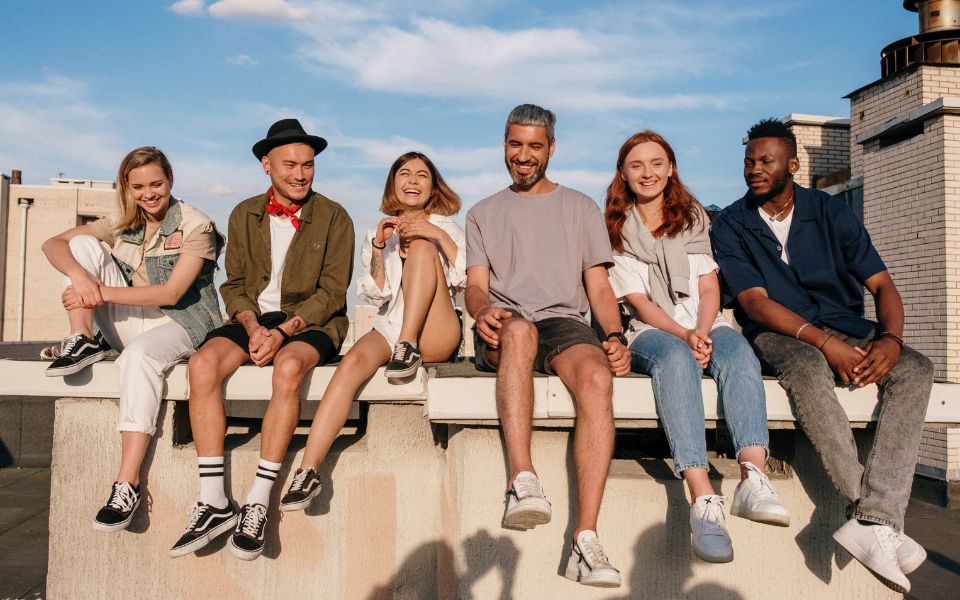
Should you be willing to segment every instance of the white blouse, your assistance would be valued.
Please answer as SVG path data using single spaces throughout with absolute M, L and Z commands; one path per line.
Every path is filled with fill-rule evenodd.
M 369 230 L 363 241 L 361 250 L 362 274 L 358 284 L 358 295 L 363 300 L 380 309 L 374 320 L 374 329 L 381 333 L 392 347 L 396 345 L 403 319 L 403 299 L 401 287 L 402 273 L 402 263 L 399 250 L 399 237 L 396 232 L 384 242 L 383 256 L 385 273 L 383 289 L 379 287 L 370 272 L 370 267 L 373 251 L 372 241 L 376 233 L 376 227 Z M 429 222 L 445 231 L 451 237 L 457 248 L 457 254 L 452 262 L 444 254 L 438 243 L 434 242 L 440 252 L 441 262 L 452 301 L 457 291 L 465 286 L 466 268 L 465 235 L 463 229 L 449 217 L 430 213 L 428 217 Z
M 618 300 L 624 300 L 628 294 L 641 293 L 649 296 L 649 264 L 631 256 L 618 253 L 613 254 L 614 265 L 608 271 L 610 281 Z M 707 254 L 688 254 L 690 269 L 690 290 L 694 293 L 680 304 L 675 305 L 673 319 L 683 327 L 689 329 L 696 328 L 699 308 L 699 294 L 695 293 L 699 288 L 699 277 L 718 270 L 718 264 Z M 656 328 L 640 320 L 632 306 L 627 302 L 627 306 L 632 317 L 629 328 L 625 335 L 630 343 L 640 332 Z M 719 312 L 711 329 L 722 326 L 731 327 L 729 323 Z

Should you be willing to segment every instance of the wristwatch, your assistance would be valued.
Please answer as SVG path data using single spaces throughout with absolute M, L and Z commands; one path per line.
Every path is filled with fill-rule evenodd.
M 616 338 L 624 347 L 628 347 L 628 342 L 626 338 L 622 332 L 612 332 L 606 335 L 605 341 L 609 341 L 612 338 Z

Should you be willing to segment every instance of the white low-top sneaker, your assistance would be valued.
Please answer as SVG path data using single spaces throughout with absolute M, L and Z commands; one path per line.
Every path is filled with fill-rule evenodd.
M 733 558 L 733 552 L 732 543 L 725 526 L 725 517 L 723 511 L 724 496 L 715 495 L 707 495 L 698 497 L 691 506 L 690 513 L 690 523 L 693 551 L 698 557 L 707 562 L 720 563 L 731 562 Z
M 891 527 L 884 525 L 864 525 L 855 519 L 851 519 L 833 534 L 833 538 L 882 582 L 892 589 L 900 593 L 908 593 L 911 587 L 897 560 L 898 533 Z
M 552 512 L 551 506 L 544 494 L 538 478 L 533 472 L 524 471 L 517 474 L 507 492 L 506 509 L 503 520 L 503 527 L 518 529 L 529 529 L 541 524 L 547 523 L 551 520 Z
M 921 566 L 927 557 L 927 553 L 921 545 L 901 531 L 898 535 L 896 549 L 896 553 L 897 561 L 903 573 L 907 575 L 911 573 Z
M 621 587 L 621 576 L 619 571 L 611 565 L 599 541 L 596 533 L 591 530 L 583 530 L 574 541 L 564 577 L 585 585 L 599 587 Z
M 767 476 L 761 469 L 749 462 L 743 462 L 743 466 L 747 469 L 748 477 L 738 484 L 735 491 L 730 511 L 732 515 L 762 523 L 780 526 L 788 526 L 790 521 L 789 511 L 780 501 L 776 492 Z

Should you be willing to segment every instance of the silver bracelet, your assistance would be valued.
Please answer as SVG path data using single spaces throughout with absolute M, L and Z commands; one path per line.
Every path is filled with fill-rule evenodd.
M 799 340 L 801 332 L 802 332 L 804 328 L 810 325 L 809 321 L 800 326 L 797 331 L 795 335 L 795 339 Z

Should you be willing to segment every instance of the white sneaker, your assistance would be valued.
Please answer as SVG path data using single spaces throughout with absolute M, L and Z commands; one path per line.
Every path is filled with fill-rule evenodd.
M 904 533 L 900 532 L 897 539 L 896 552 L 897 561 L 904 575 L 908 575 L 920 567 L 927 557 L 925 549 L 918 543 Z
M 692 547 L 695 554 L 704 561 L 716 563 L 732 562 L 733 558 L 733 552 L 732 543 L 725 526 L 725 517 L 723 511 L 724 496 L 716 495 L 698 496 L 690 510 L 690 525 L 692 537 Z
M 730 511 L 732 515 L 762 523 L 780 526 L 788 526 L 790 521 L 789 511 L 780 501 L 777 494 L 765 473 L 759 468 L 749 462 L 743 462 L 743 466 L 747 469 L 747 478 L 738 484 L 735 490 Z
M 616 568 L 612 567 L 594 531 L 584 530 L 579 535 L 572 545 L 572 550 L 564 577 L 585 585 L 600 587 L 620 587 L 621 583 L 620 573 Z
M 546 499 L 538 478 L 534 473 L 524 471 L 518 473 L 507 492 L 507 504 L 503 522 L 503 527 L 519 529 L 531 529 L 537 525 L 547 523 L 551 520 L 552 512 L 550 503 Z
M 833 538 L 882 582 L 892 589 L 900 593 L 908 593 L 911 586 L 898 563 L 897 556 L 898 533 L 891 527 L 884 525 L 864 525 L 855 519 L 851 519 L 833 534 Z

